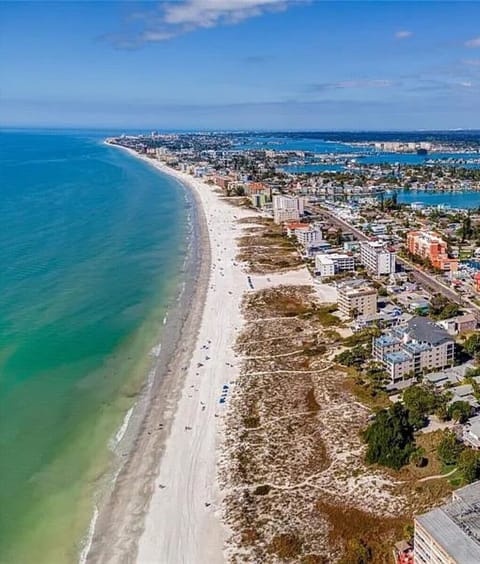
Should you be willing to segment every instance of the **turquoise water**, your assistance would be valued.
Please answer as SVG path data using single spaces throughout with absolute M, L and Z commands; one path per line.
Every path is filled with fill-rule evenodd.
M 426 191 L 398 191 L 398 201 L 401 203 L 411 203 L 420 202 L 427 205 L 445 205 L 454 208 L 461 208 L 465 209 L 470 208 L 478 208 L 480 205 L 480 192 L 475 191 L 455 192 L 445 192 L 445 193 Z
M 152 362 L 149 352 L 158 341 L 163 318 L 180 282 L 188 223 L 184 192 L 178 183 L 118 149 L 103 145 L 99 134 L 48 132 L 1 132 L 0 137 L 0 265 L 0 563 L 59 563 L 75 561 L 92 512 L 92 496 L 112 460 L 107 444 L 133 403 Z

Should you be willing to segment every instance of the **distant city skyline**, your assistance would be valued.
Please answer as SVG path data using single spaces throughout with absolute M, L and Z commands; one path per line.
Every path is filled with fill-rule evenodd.
M 137 129 L 378 130 L 480 129 L 480 4 L 475 2 L 347 2 L 295 0 L 178 0 L 174 2 L 0 2 L 0 127 L 85 127 Z

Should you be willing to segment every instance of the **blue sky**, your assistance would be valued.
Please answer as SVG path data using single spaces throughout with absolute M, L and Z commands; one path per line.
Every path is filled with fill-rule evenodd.
M 7 126 L 92 126 L 112 128 L 259 129 L 437 129 L 480 128 L 480 2 L 387 2 L 283 0 L 177 0 L 173 2 L 0 2 L 0 124 Z

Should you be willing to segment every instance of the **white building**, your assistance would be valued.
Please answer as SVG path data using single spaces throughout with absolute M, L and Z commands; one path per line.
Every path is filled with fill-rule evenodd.
M 272 200 L 274 221 L 277 225 L 286 221 L 298 221 L 300 217 L 304 214 L 304 199 L 300 197 L 296 197 L 284 195 L 274 195 Z
M 323 238 L 321 230 L 316 229 L 310 226 L 309 225 L 307 229 L 303 228 L 304 227 L 295 229 L 295 235 L 299 243 L 305 248 L 310 245 L 319 242 L 323 240 Z
M 382 242 L 362 241 L 360 245 L 360 260 L 367 270 L 377 276 L 384 275 L 389 275 L 395 273 L 396 259 L 395 252 L 390 249 L 386 244 Z
M 316 274 L 323 278 L 333 276 L 336 274 L 343 272 L 351 272 L 355 271 L 355 260 L 353 256 L 346 254 L 333 253 L 331 254 L 317 254 L 315 257 L 315 268 Z
M 453 492 L 451 501 L 424 514 L 415 517 L 414 524 L 415 528 L 414 537 L 414 564 L 472 564 L 480 562 L 480 480 Z

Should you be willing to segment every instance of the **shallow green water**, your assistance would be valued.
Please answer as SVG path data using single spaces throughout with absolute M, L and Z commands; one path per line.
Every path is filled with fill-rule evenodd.
M 75 561 L 92 511 L 92 492 L 104 478 L 110 454 L 107 445 L 135 398 L 151 364 L 150 350 L 157 342 L 165 312 L 182 275 L 187 221 L 184 194 L 178 184 L 120 150 L 102 145 L 100 135 L 84 133 L 1 132 L 0 137 L 0 465 L 0 563 L 59 563 Z

